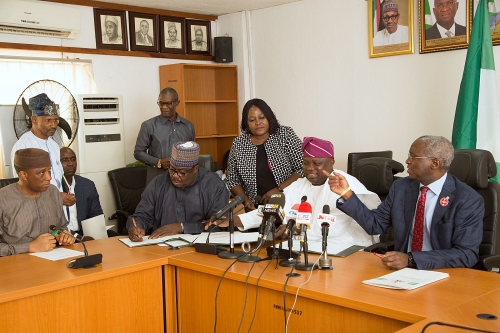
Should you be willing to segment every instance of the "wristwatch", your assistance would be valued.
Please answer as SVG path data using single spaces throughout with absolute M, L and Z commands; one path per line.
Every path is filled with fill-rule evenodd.
M 180 223 L 181 227 L 181 231 L 183 234 L 184 230 L 183 223 L 182 222 Z
M 417 267 L 415 262 L 413 258 L 413 256 L 411 252 L 409 252 L 408 255 L 408 268 L 415 268 Z
M 278 185 L 277 184 L 277 189 L 281 192 L 283 193 L 285 191 Z
M 158 169 L 162 168 L 161 159 L 159 159 L 157 163 L 157 167 Z

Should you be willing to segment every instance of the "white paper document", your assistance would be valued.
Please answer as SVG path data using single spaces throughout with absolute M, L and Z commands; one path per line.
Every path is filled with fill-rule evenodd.
M 30 255 L 54 261 L 84 255 L 84 253 L 82 252 L 64 248 L 56 248 L 52 250 L 47 252 L 41 252 L 31 253 Z
M 363 281 L 362 283 L 374 286 L 385 288 L 393 289 L 412 290 L 420 287 L 449 277 L 448 273 L 420 270 L 409 268 L 405 268 L 389 274 L 373 279 Z
M 206 243 L 208 232 L 194 235 L 186 234 L 178 234 L 150 240 L 148 235 L 143 237 L 143 242 L 134 242 L 127 238 L 120 238 L 119 240 L 129 247 L 136 247 L 149 245 L 153 245 L 177 247 L 189 246 L 198 243 Z M 215 232 L 210 234 L 209 243 L 213 244 L 228 245 L 230 241 L 229 236 L 229 232 Z M 251 242 L 256 242 L 258 237 L 258 232 L 246 233 L 234 232 L 234 244 L 240 244 L 246 241 Z
M 82 221 L 82 225 L 83 231 L 85 236 L 89 236 L 95 239 L 99 239 L 108 238 L 107 234 L 104 214 L 102 214 Z

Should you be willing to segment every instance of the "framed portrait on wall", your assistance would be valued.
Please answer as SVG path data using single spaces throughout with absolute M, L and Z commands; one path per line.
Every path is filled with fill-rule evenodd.
M 500 0 L 495 0 L 488 3 L 488 8 L 489 22 L 491 34 L 493 45 L 497 45 L 500 44 Z M 471 12 L 474 15 L 470 15 L 470 19 L 469 24 L 472 29 L 472 22 L 476 12 L 478 4 L 479 4 L 479 0 L 472 0 L 471 3 Z
M 155 52 L 159 52 L 159 45 L 158 41 L 159 37 L 158 28 L 158 15 L 139 13 L 133 12 L 129 12 L 129 19 L 130 45 L 131 50 Z
M 186 20 L 187 32 L 187 46 L 188 54 L 202 54 L 211 55 L 211 35 L 210 26 L 211 22 L 209 21 L 193 20 L 190 19 Z
M 161 53 L 169 53 L 186 54 L 186 36 L 185 29 L 186 23 L 184 18 L 171 17 L 165 16 L 160 16 L 160 23 Z
M 419 29 L 420 53 L 424 53 L 465 48 L 468 46 L 471 25 L 470 20 L 471 11 L 470 0 L 419 0 Z
M 125 11 L 109 10 L 94 8 L 94 19 L 96 43 L 97 50 L 98 49 L 128 50 L 128 41 L 125 16 L 126 16 Z
M 369 11 L 369 40 L 370 58 L 413 53 L 413 0 L 368 0 Z

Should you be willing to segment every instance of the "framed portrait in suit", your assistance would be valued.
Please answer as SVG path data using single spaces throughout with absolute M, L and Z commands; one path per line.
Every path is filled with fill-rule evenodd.
M 368 0 L 368 11 L 369 15 L 368 19 L 369 35 L 369 54 L 370 58 L 406 54 L 410 54 L 414 52 L 413 43 L 413 0 Z
M 129 27 L 131 50 L 138 51 L 159 52 L 159 45 L 158 15 L 139 13 L 133 12 L 129 12 Z
M 94 19 L 96 43 L 96 49 L 104 49 L 123 50 L 128 51 L 128 41 L 126 25 L 125 11 L 109 10 L 94 8 Z
M 190 19 L 186 20 L 187 40 L 187 54 L 211 55 L 211 42 L 212 38 L 211 33 L 211 22 L 209 21 L 195 20 Z
M 424 53 L 466 48 L 469 44 L 471 13 L 471 0 L 419 0 L 419 31 L 420 53 Z
M 160 30 L 161 52 L 165 53 L 186 54 L 186 34 L 185 32 L 186 20 L 183 18 L 164 16 L 160 16 Z
M 488 8 L 489 22 L 492 40 L 493 45 L 497 45 L 500 44 L 500 0 L 491 0 L 491 2 L 488 2 Z M 470 15 L 470 27 L 472 27 L 472 22 L 476 12 L 478 4 L 479 4 L 479 0 L 472 0 L 471 3 L 471 12 L 474 15 Z

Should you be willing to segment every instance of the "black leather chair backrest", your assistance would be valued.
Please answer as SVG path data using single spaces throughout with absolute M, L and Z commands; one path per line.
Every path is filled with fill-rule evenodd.
M 493 155 L 489 151 L 477 149 L 456 149 L 455 156 L 450 168 L 449 173 L 454 175 L 459 179 L 474 189 L 483 197 L 485 205 L 485 214 L 483 220 L 483 239 L 479 249 L 480 260 L 477 268 L 485 269 L 480 266 L 483 259 L 488 256 L 495 255 L 500 255 L 500 233 L 498 229 L 499 219 L 500 193 L 500 184 L 493 182 L 489 182 L 488 179 L 497 175 L 497 169 Z
M 134 213 L 137 206 L 140 201 L 142 192 L 143 192 L 146 186 L 146 182 L 147 166 L 141 166 L 137 167 L 126 167 L 108 171 L 108 177 L 110 180 L 116 206 L 118 211 L 122 211 L 128 213 L 129 215 Z M 117 228 L 118 232 L 124 234 L 124 230 L 127 218 L 126 217 L 127 214 L 117 214 L 117 221 L 118 219 Z
M 388 194 L 391 187 L 395 179 L 394 175 L 404 171 L 404 166 L 400 163 L 389 158 L 379 157 L 371 157 L 362 159 L 357 162 L 356 172 L 354 175 L 367 189 L 378 194 L 381 200 L 384 200 Z
M 357 171 L 356 172 L 357 165 L 359 160 L 372 157 L 380 157 L 389 158 L 391 159 L 393 154 L 392 151 L 388 150 L 386 151 L 364 152 L 353 152 L 348 154 L 347 171 L 348 174 L 355 176 Z
M 216 172 L 215 171 L 215 164 L 214 164 L 212 155 L 208 154 L 200 154 L 199 156 L 198 165 L 210 171 Z
M 7 179 L 0 179 L 0 188 L 1 188 L 16 182 L 20 179 L 16 178 L 9 178 Z

